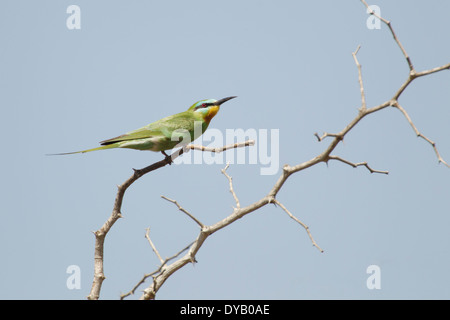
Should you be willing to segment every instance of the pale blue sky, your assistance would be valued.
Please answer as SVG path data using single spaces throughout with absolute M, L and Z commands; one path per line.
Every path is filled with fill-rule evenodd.
M 94 232 L 111 214 L 117 186 L 130 176 L 133 168 L 141 168 L 162 158 L 158 153 L 129 150 L 114 150 L 52 158 L 43 154 L 93 148 L 99 142 L 188 108 L 197 100 L 235 95 L 239 97 L 225 104 L 209 127 L 219 129 L 279 129 L 280 166 L 286 163 L 293 165 L 311 159 L 326 148 L 328 141 L 318 143 L 313 132 L 339 132 L 356 115 L 360 102 L 357 72 L 351 53 L 361 44 L 359 55 L 369 107 L 388 100 L 408 76 L 407 64 L 385 25 L 379 30 L 367 30 L 365 7 L 358 1 L 3 1 L 0 6 L 0 91 L 2 148 L 0 196 L 2 205 L 0 231 L 0 299 L 83 299 L 89 294 L 93 273 Z M 450 299 L 450 212 L 449 207 L 450 169 L 439 164 L 431 146 L 416 136 L 402 115 L 396 109 L 387 109 L 363 119 L 333 153 L 354 162 L 367 161 L 373 168 L 390 172 L 389 176 L 371 174 L 364 168 L 355 169 L 341 163 L 321 164 L 290 177 L 277 199 L 308 226 L 324 254 L 312 247 L 306 232 L 280 209 L 268 205 L 211 236 L 197 255 L 198 264 L 186 266 L 167 281 L 156 296 L 161 299 Z M 118 221 L 105 239 L 105 280 L 100 298 L 115 299 L 132 288 L 144 274 L 157 269 L 158 261 L 144 237 L 146 227 L 151 227 L 151 237 L 163 257 L 171 256 L 197 237 L 198 226 L 159 195 L 173 198 L 205 224 L 213 224 L 231 213 L 234 203 L 219 164 L 167 166 L 140 179 L 126 193 L 122 210 L 124 218 Z M 376 1 L 384 17 L 389 18 L 418 71 L 450 63 L 449 1 Z M 442 156 L 450 162 L 450 75 L 448 71 L 416 80 L 399 99 L 423 134 L 436 142 Z M 259 164 L 234 164 L 228 170 L 242 205 L 247 205 L 266 195 L 280 174 L 261 176 Z M 81 7 L 81 30 L 66 29 L 66 8 L 73 3 Z M 375 264 L 381 269 L 381 290 L 368 290 L 366 267 Z M 68 265 L 78 265 L 81 270 L 81 290 L 66 288 Z

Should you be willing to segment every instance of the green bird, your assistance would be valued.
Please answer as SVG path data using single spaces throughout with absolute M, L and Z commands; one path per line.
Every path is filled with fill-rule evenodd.
M 136 130 L 131 131 L 117 137 L 106 140 L 100 142 L 101 146 L 94 148 L 80 151 L 54 154 L 55 155 L 63 155 L 81 153 L 116 148 L 126 148 L 140 150 L 148 150 L 162 153 L 168 160 L 169 156 L 165 152 L 165 150 L 170 150 L 177 146 L 184 146 L 195 140 L 205 132 L 209 125 L 211 120 L 218 112 L 222 104 L 227 101 L 236 97 L 235 95 L 218 100 L 210 99 L 201 100 L 195 103 L 186 111 L 173 115 L 161 119 Z

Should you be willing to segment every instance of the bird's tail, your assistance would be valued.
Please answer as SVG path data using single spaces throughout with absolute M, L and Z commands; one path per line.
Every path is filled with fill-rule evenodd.
M 81 153 L 85 153 L 93 151 L 103 150 L 107 149 L 116 148 L 118 147 L 118 143 L 114 143 L 112 144 L 106 145 L 95 148 L 79 151 L 63 153 L 49 154 L 45 154 L 48 155 L 67 155 Z

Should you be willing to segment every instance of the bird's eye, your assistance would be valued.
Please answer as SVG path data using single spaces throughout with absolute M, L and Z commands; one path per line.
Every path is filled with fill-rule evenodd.
M 203 103 L 202 106 L 204 108 L 207 106 L 206 103 Z

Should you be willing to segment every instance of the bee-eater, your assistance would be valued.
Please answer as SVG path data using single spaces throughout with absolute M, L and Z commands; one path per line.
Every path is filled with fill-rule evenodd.
M 106 140 L 100 142 L 101 146 L 96 148 L 73 152 L 56 154 L 63 155 L 81 153 L 114 148 L 126 148 L 140 150 L 148 150 L 158 152 L 162 152 L 166 158 L 170 157 L 165 153 L 165 150 L 170 150 L 178 145 L 183 146 L 195 140 L 205 132 L 209 125 L 211 120 L 219 111 L 221 104 L 236 97 L 232 96 L 218 100 L 212 99 L 201 100 L 195 103 L 186 111 L 173 115 L 161 119 L 136 130 L 131 131 L 117 137 Z

